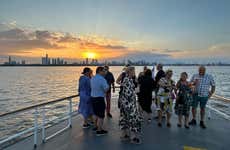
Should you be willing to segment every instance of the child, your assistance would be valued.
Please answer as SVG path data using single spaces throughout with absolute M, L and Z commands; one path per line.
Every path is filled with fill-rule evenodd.
M 178 116 L 178 122 L 177 126 L 180 127 L 182 126 L 182 119 L 183 115 L 185 117 L 184 126 L 187 129 L 189 129 L 188 118 L 189 120 L 190 107 L 192 100 L 192 90 L 191 90 L 189 82 L 187 80 L 188 76 L 186 72 L 182 72 L 181 75 L 180 79 L 177 83 L 176 88 L 177 86 L 177 96 L 175 108 L 175 112 Z

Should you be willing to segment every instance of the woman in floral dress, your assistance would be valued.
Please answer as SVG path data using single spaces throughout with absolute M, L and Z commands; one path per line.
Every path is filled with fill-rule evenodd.
M 120 128 L 122 131 L 122 140 L 131 140 L 131 143 L 138 144 L 142 143 L 139 137 L 142 127 L 141 122 L 142 124 L 142 118 L 139 112 L 138 112 L 136 96 L 135 91 L 135 85 L 132 78 L 133 77 L 135 76 L 135 68 L 133 67 L 128 67 L 126 71 L 126 76 L 121 84 L 122 88 L 122 90 L 121 94 L 119 98 L 120 108 L 120 115 L 119 124 Z
M 158 126 L 161 127 L 162 127 L 162 114 L 166 112 L 167 118 L 166 117 L 167 127 L 171 127 L 170 118 L 171 118 L 172 108 L 172 93 L 175 88 L 175 84 L 173 80 L 171 79 L 173 74 L 172 70 L 168 70 L 166 71 L 166 75 L 163 79 L 162 77 L 158 83 L 159 85 L 159 89 L 157 95 L 157 105 L 161 107 L 159 108 L 158 113 Z

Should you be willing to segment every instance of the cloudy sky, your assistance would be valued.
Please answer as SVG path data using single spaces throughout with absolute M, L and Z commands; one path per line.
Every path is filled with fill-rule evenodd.
M 121 60 L 127 58 L 138 60 L 143 59 L 149 61 L 219 61 L 230 62 L 230 0 L 64 0 L 0 0 L 0 62 L 5 61 L 8 55 L 20 58 L 28 59 L 32 62 L 36 62 L 40 61 L 40 57 L 48 53 L 50 57 L 62 57 L 67 59 L 76 60 L 82 59 L 86 57 L 86 53 L 94 53 L 96 58 L 100 59 Z

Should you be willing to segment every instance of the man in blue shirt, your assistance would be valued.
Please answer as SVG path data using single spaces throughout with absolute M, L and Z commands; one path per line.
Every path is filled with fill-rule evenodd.
M 96 114 L 97 126 L 97 130 L 96 132 L 97 136 L 103 135 L 108 133 L 109 132 L 103 129 L 103 125 L 105 114 L 106 105 L 105 102 L 105 93 L 109 90 L 109 86 L 107 83 L 107 82 L 104 77 L 106 73 L 104 67 L 97 67 L 96 71 L 96 75 L 91 79 L 91 94 L 93 109 L 95 116 Z

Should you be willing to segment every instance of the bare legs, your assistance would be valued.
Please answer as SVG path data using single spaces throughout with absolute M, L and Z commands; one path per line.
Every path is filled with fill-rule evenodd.
M 184 116 L 184 124 L 187 128 L 189 125 L 189 116 Z M 183 116 L 182 115 L 178 115 L 178 125 L 180 128 L 182 124 L 182 120 Z
M 99 131 L 103 130 L 103 125 L 104 119 L 98 118 L 97 124 L 98 130 Z
M 158 113 L 158 126 L 162 126 L 162 114 L 163 114 L 161 110 L 159 110 Z M 171 125 L 170 121 L 171 115 L 171 113 L 170 112 L 166 112 L 166 116 L 167 116 L 166 120 L 167 122 L 167 126 L 170 127 Z
M 201 121 L 204 121 L 205 113 L 205 108 L 200 108 L 200 111 Z M 192 119 L 196 120 L 196 112 L 197 112 L 196 108 L 192 108 Z
M 195 121 L 196 119 L 196 108 L 192 108 L 192 117 Z
M 171 113 L 167 112 L 166 115 L 167 113 L 167 124 L 170 124 Z
M 205 113 L 205 108 L 202 108 L 200 109 L 201 121 L 204 121 Z

